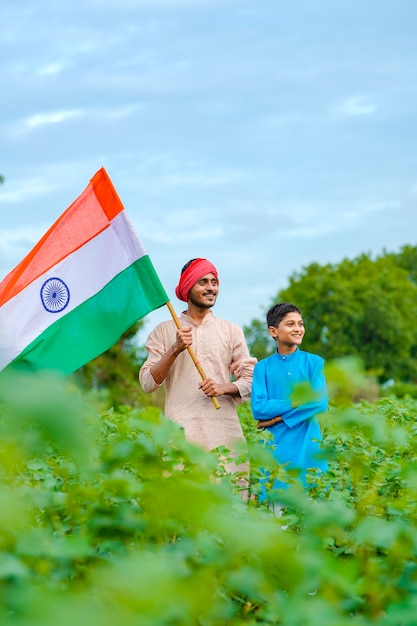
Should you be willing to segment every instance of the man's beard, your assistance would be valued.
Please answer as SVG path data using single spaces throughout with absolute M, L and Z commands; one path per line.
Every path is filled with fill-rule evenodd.
M 189 295 L 189 299 L 191 303 L 195 306 L 199 308 L 206 309 L 213 307 L 216 301 L 216 294 L 213 294 L 214 298 L 215 298 L 213 302 L 209 304 L 207 304 L 197 300 L 193 295 L 191 292 Z

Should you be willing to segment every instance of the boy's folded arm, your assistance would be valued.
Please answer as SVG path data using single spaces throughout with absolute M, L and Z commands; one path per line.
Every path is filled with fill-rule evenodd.
M 261 396 L 252 396 L 252 411 L 253 417 L 257 420 L 270 420 L 287 412 L 291 409 L 291 401 L 287 400 L 267 399 L 266 397 L 262 398 Z
M 320 401 L 307 403 L 293 408 L 288 412 L 282 415 L 283 420 L 287 426 L 291 428 L 301 423 L 302 422 L 312 418 L 314 416 L 327 410 L 327 400 L 323 400 L 325 401 Z
M 256 428 L 259 429 L 263 429 L 267 427 L 270 427 L 274 425 L 283 421 L 282 417 L 281 416 L 277 416 L 273 418 L 268 420 L 258 420 Z

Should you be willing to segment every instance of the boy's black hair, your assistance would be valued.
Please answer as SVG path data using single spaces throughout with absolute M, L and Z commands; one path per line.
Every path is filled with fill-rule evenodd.
M 271 307 L 268 312 L 266 317 L 268 329 L 271 326 L 277 328 L 282 320 L 288 313 L 292 312 L 296 312 L 302 315 L 301 311 L 296 305 L 289 303 L 278 303 Z

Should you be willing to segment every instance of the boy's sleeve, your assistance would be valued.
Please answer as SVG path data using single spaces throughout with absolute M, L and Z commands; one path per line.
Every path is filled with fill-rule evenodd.
M 269 399 L 268 392 L 266 370 L 263 362 L 261 361 L 255 366 L 253 378 L 251 400 L 251 405 L 253 417 L 257 420 L 268 420 L 278 416 L 282 416 L 282 414 L 291 410 L 291 401 L 288 399 Z
M 324 359 L 318 358 L 316 363 L 313 368 L 310 381 L 308 381 L 313 389 L 317 394 L 317 399 L 296 407 L 293 407 L 289 410 L 281 415 L 286 425 L 290 428 L 292 428 L 304 421 L 310 419 L 319 413 L 327 411 L 328 405 L 327 386 L 324 371 Z

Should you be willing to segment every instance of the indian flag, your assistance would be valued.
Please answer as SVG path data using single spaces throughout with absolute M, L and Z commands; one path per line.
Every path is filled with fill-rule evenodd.
M 125 331 L 145 315 L 167 303 L 169 299 L 142 244 L 127 217 L 123 205 L 103 167 L 94 176 L 82 194 L 71 204 L 28 255 L 0 282 L 0 370 L 14 365 L 28 369 L 53 369 L 69 374 L 114 345 Z

